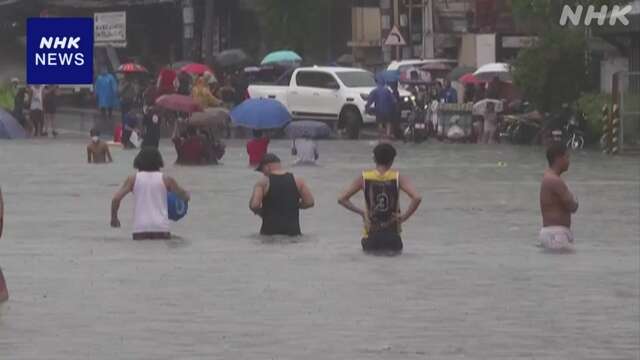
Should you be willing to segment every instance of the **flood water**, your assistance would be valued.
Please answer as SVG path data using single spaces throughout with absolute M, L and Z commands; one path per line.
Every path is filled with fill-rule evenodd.
M 131 171 L 134 152 L 113 151 L 115 164 L 104 166 L 87 165 L 83 138 L 16 142 L 0 142 L 0 180 L 6 203 L 5 235 L 0 241 L 0 260 L 12 298 L 0 306 L 0 359 L 537 359 L 640 359 L 640 209 L 640 166 L 637 158 L 607 157 L 596 152 L 574 153 L 567 180 L 582 205 L 574 221 L 577 253 L 569 255 L 542 254 L 535 246 L 540 224 L 538 205 L 539 180 L 545 165 L 542 149 L 511 146 L 399 145 L 398 170 L 412 178 L 424 198 L 423 206 L 404 227 L 405 252 L 399 257 L 367 257 L 360 250 L 360 219 L 336 205 L 337 194 L 366 167 L 370 167 L 372 145 L 368 142 L 321 142 L 321 167 L 292 169 L 307 180 L 316 198 L 316 207 L 302 214 L 303 237 L 298 239 L 265 239 L 256 235 L 260 222 L 248 209 L 249 194 L 259 175 L 248 168 L 242 142 L 230 142 L 223 166 L 192 168 L 174 166 L 175 153 L 167 141 L 162 147 L 167 171 L 192 193 L 189 216 L 172 227 L 177 240 L 140 242 L 130 241 L 132 198 L 125 199 L 121 212 L 122 229 L 109 228 L 110 198 Z M 287 141 L 276 141 L 271 148 L 285 160 L 290 159 Z

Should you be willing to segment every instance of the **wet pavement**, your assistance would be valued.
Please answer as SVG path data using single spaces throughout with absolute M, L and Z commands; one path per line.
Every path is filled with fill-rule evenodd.
M 316 198 L 316 207 L 302 214 L 303 237 L 298 239 L 265 239 L 256 235 L 260 221 L 248 211 L 248 197 L 258 174 L 249 170 L 241 141 L 230 142 L 223 166 L 194 168 L 173 166 L 175 154 L 167 141 L 162 145 L 168 172 L 193 193 L 189 216 L 172 228 L 180 238 L 169 241 L 134 242 L 130 240 L 132 201 L 127 197 L 121 210 L 122 229 L 109 228 L 110 198 L 131 171 L 134 153 L 113 149 L 115 164 L 104 166 L 85 165 L 84 139 L 0 141 L 0 181 L 6 201 L 5 236 L 0 241 L 0 260 L 12 298 L 0 307 L 0 359 L 568 359 L 638 359 L 640 355 L 640 209 L 640 166 L 637 158 L 607 157 L 594 152 L 573 153 L 568 182 L 582 204 L 574 220 L 577 252 L 571 255 L 548 255 L 534 247 L 539 228 L 538 187 L 545 160 L 541 148 L 505 146 L 399 145 L 398 169 L 413 178 L 425 201 L 417 213 L 404 227 L 405 253 L 398 257 L 372 257 L 360 252 L 360 219 L 336 205 L 337 194 L 365 167 L 370 167 L 372 145 L 368 142 L 321 142 L 321 167 L 293 169 L 308 181 Z M 271 149 L 288 160 L 288 141 L 275 141 Z

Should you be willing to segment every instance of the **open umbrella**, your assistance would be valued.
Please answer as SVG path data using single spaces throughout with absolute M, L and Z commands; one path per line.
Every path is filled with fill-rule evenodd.
M 280 51 L 276 51 L 269 54 L 261 61 L 261 65 L 281 63 L 290 63 L 301 62 L 302 58 L 296 53 L 292 51 L 288 50 L 282 50 Z
M 249 62 L 249 58 L 247 54 L 243 50 L 239 49 L 231 49 L 220 52 L 215 58 L 216 63 L 221 67 L 226 68 L 240 66 L 244 65 Z
M 118 72 L 125 73 L 144 73 L 148 72 L 146 68 L 138 64 L 132 63 L 124 63 L 126 64 L 121 64 L 118 68 Z
M 505 63 L 490 63 L 481 67 L 473 74 L 479 79 L 483 81 L 488 82 L 492 80 L 497 76 L 501 81 L 512 82 L 511 68 L 509 64 Z
M 470 73 L 469 73 L 462 76 L 458 79 L 458 81 L 465 85 L 470 84 L 478 84 L 483 83 L 483 81 L 477 78 L 474 74 Z
M 179 71 L 181 71 L 194 75 L 202 75 L 206 72 L 213 74 L 213 70 L 208 66 L 204 64 L 196 63 L 190 63 L 180 67 Z
M 199 112 L 203 111 L 200 106 L 192 97 L 183 95 L 175 94 L 169 94 L 160 96 L 156 101 L 155 104 L 160 107 L 169 110 L 188 113 Z
M 265 129 L 278 129 L 283 127 L 291 121 L 291 116 L 287 109 L 279 101 L 271 99 L 248 99 L 233 109 L 230 114 L 233 122 L 236 125 L 252 129 L 260 130 Z
M 303 120 L 289 123 L 285 129 L 286 134 L 292 139 L 299 138 L 306 136 L 317 139 L 330 137 L 331 133 L 331 130 L 328 125 L 322 122 L 316 121 Z
M 23 139 L 27 136 L 25 131 L 12 115 L 1 108 L 0 109 L 0 139 Z
M 379 73 L 378 76 L 381 76 L 384 80 L 384 81 L 388 83 L 392 83 L 396 82 L 400 80 L 400 71 L 396 70 L 386 70 Z
M 459 66 L 455 68 L 447 75 L 447 79 L 451 80 L 452 81 L 457 81 L 463 76 L 467 74 L 471 74 L 476 71 L 476 67 L 464 66 Z
M 208 127 L 218 129 L 222 129 L 226 127 L 230 120 L 230 116 L 228 110 L 224 108 L 208 108 L 203 112 L 199 112 L 195 113 L 187 120 L 187 124 L 192 126 L 203 127 Z

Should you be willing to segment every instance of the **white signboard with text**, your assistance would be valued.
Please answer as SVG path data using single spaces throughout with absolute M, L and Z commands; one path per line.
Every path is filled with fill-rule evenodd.
M 105 46 L 110 45 L 114 47 L 126 47 L 127 42 L 126 21 L 126 12 L 114 12 L 94 13 L 94 40 L 95 46 Z

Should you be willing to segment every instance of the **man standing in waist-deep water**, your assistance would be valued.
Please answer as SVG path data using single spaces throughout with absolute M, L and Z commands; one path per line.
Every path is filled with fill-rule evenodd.
M 561 175 L 569 169 L 570 162 L 567 148 L 562 144 L 552 144 L 548 149 L 546 156 L 549 164 L 549 168 L 545 170 L 541 185 L 540 196 L 540 200 L 541 212 L 543 220 L 543 227 L 539 235 L 540 245 L 547 250 L 569 251 L 573 250 L 574 239 L 571 229 L 571 221 L 572 214 L 577 212 L 578 208 L 578 202 L 568 188 Z
M 9 295 L 1 268 L 0 269 L 0 303 L 5 301 L 8 299 Z M 4 220 L 4 206 L 1 187 L 0 189 L 0 238 L 2 237 Z
M 314 199 L 310 190 L 303 179 L 285 171 L 282 167 L 280 160 L 275 154 L 266 153 L 255 171 L 263 172 L 264 176 L 255 186 L 250 202 L 250 209 L 257 215 L 262 217 L 261 235 L 281 235 L 296 236 L 301 235 L 299 216 L 299 210 L 312 208 L 314 204 Z
M 408 220 L 416 211 L 422 200 L 410 180 L 396 171 L 391 169 L 396 155 L 396 150 L 391 144 L 381 143 L 374 148 L 374 158 L 376 169 L 363 172 L 338 199 L 339 204 L 362 217 L 365 225 L 364 236 L 361 243 L 364 251 L 369 252 L 387 251 L 400 252 L 404 247 L 400 236 L 401 224 Z M 352 203 L 350 199 L 360 191 L 364 191 L 366 209 L 361 209 Z M 405 213 L 401 214 L 399 202 L 400 191 L 405 192 L 411 200 L 409 207 Z

